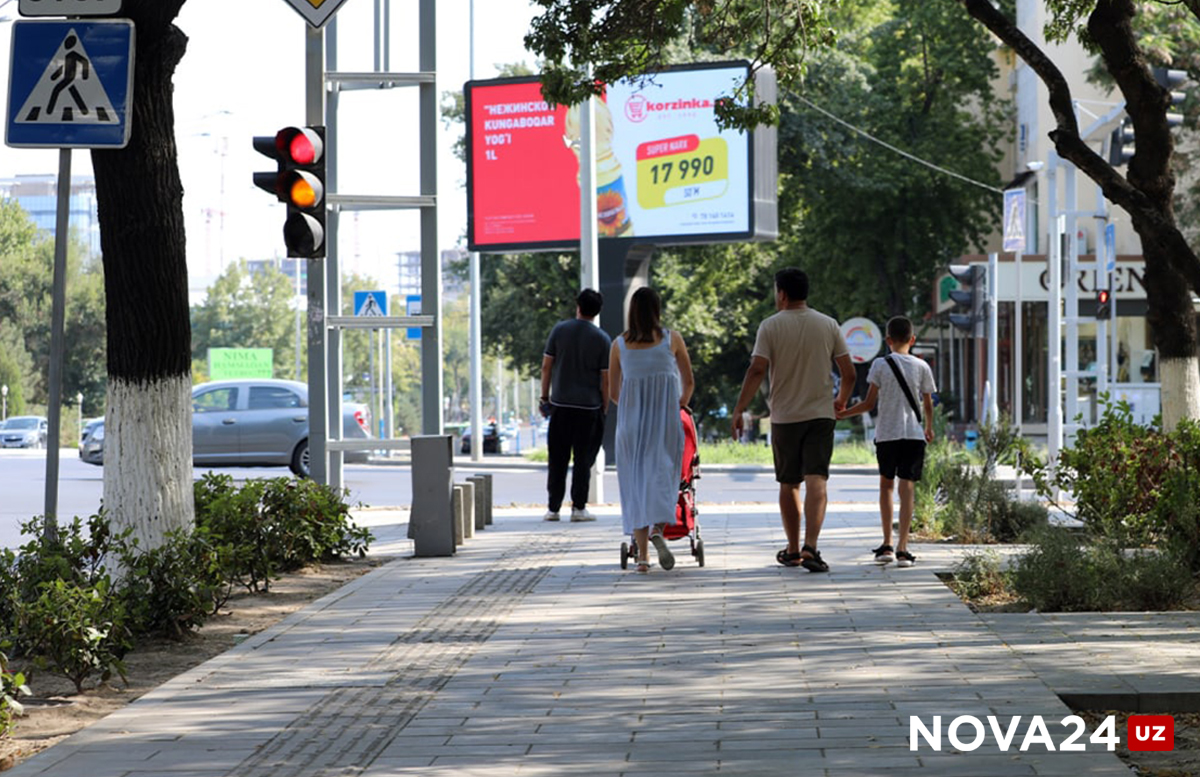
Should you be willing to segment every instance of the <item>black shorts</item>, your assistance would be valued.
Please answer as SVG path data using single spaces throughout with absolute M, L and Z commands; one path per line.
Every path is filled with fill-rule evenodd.
M 915 482 L 921 479 L 926 444 L 924 440 L 902 439 L 875 443 L 880 476 L 890 480 L 897 478 Z
M 806 475 L 818 475 L 827 479 L 834 443 L 835 419 L 815 419 L 796 423 L 771 424 L 772 449 L 777 483 L 801 483 Z

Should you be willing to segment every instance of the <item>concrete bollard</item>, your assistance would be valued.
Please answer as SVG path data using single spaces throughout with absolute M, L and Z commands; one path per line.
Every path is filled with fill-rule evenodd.
M 414 436 L 411 441 L 412 457 L 412 508 L 409 525 L 409 538 L 414 540 L 414 555 L 420 557 L 453 555 L 455 550 L 454 518 L 452 511 L 453 477 L 452 437 L 448 435 Z
M 454 541 L 456 548 L 464 543 L 465 539 L 463 528 L 463 490 L 461 484 L 452 484 L 451 513 L 453 524 Z
M 488 510 L 486 502 L 487 495 L 484 480 L 484 476 L 478 475 L 468 476 L 467 481 L 473 484 L 474 488 L 475 505 L 474 516 L 474 526 L 477 531 L 485 530 L 488 520 Z
M 493 510 L 494 506 L 493 495 L 493 484 L 492 475 L 488 474 L 479 474 L 475 476 L 481 485 L 483 494 L 484 526 L 489 526 L 493 524 Z
M 476 508 L 476 499 L 475 495 L 476 485 L 468 480 L 468 482 L 458 484 L 456 487 L 462 489 L 462 519 L 463 535 L 466 540 L 474 537 L 477 526 L 477 521 L 475 516 Z

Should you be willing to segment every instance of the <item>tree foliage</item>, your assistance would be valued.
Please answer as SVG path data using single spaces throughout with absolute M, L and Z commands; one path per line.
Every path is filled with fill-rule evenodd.
M 673 43 L 684 39 L 691 50 L 747 57 L 751 62 L 751 75 L 738 94 L 729 95 L 717 105 L 718 118 L 732 126 L 751 126 L 776 119 L 772 106 L 756 106 L 753 101 L 753 73 L 765 65 L 771 65 L 784 87 L 799 85 L 805 71 L 806 57 L 813 48 L 830 45 L 834 39 L 834 28 L 829 22 L 829 10 L 837 6 L 817 0 L 779 0 L 769 3 L 734 0 L 534 0 L 544 11 L 533 20 L 525 45 L 543 60 L 543 93 L 551 103 L 574 104 L 621 78 L 655 73 L 670 63 L 666 53 Z
M 271 348 L 273 353 L 274 376 L 282 378 L 293 378 L 295 373 L 295 313 L 293 307 L 295 292 L 292 281 L 277 267 L 269 266 L 260 272 L 251 273 L 245 262 L 239 261 L 228 266 L 209 289 L 204 303 L 192 309 L 192 357 L 194 374 L 205 374 L 209 348 Z M 301 348 L 302 368 L 307 355 L 307 348 Z
M 990 37 L 954 4 L 899 0 L 887 6 L 860 2 L 846 4 L 836 19 L 842 32 L 835 47 L 813 53 L 803 91 L 784 94 L 780 128 L 782 239 L 784 252 L 813 275 L 815 285 L 833 300 L 829 312 L 841 319 L 857 314 L 882 319 L 895 315 L 919 315 L 928 311 L 928 292 L 939 269 L 973 245 L 979 251 L 999 215 L 998 147 L 1011 127 L 1004 121 L 1006 105 L 993 94 L 992 83 L 997 74 Z
M 39 230 L 22 208 L 14 201 L 0 202 L 0 365 L 9 388 L 10 410 L 18 403 L 23 409 L 25 402 L 44 407 L 48 399 L 47 379 L 50 353 L 54 241 Z M 106 344 L 103 272 L 99 263 L 88 257 L 82 241 L 71 235 L 67 246 L 66 301 L 64 327 L 65 355 L 63 377 L 63 396 L 73 404 L 76 394 L 82 394 L 88 413 L 103 411 L 105 387 L 104 355 Z M 14 395 L 22 398 L 14 404 Z

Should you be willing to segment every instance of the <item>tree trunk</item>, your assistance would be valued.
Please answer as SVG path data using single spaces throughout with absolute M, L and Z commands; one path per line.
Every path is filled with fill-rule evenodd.
M 158 546 L 167 530 L 193 525 L 190 389 L 190 331 L 182 192 L 175 145 L 171 79 L 186 47 L 186 37 L 171 23 L 185 0 L 124 0 L 124 14 L 136 23 L 136 44 L 130 143 L 122 150 L 93 150 L 106 289 L 108 340 L 108 404 L 106 424 L 104 506 L 116 531 L 131 526 L 145 549 Z

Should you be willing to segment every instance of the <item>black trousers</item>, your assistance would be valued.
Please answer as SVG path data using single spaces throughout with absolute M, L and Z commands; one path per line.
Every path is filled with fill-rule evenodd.
M 570 493 L 572 505 L 575 509 L 583 509 L 588 501 L 590 471 L 603 441 L 604 429 L 604 413 L 599 409 L 591 410 L 567 407 L 555 407 L 551 413 L 548 434 L 548 510 L 559 513 L 565 496 L 567 471 L 573 457 L 574 463 Z

